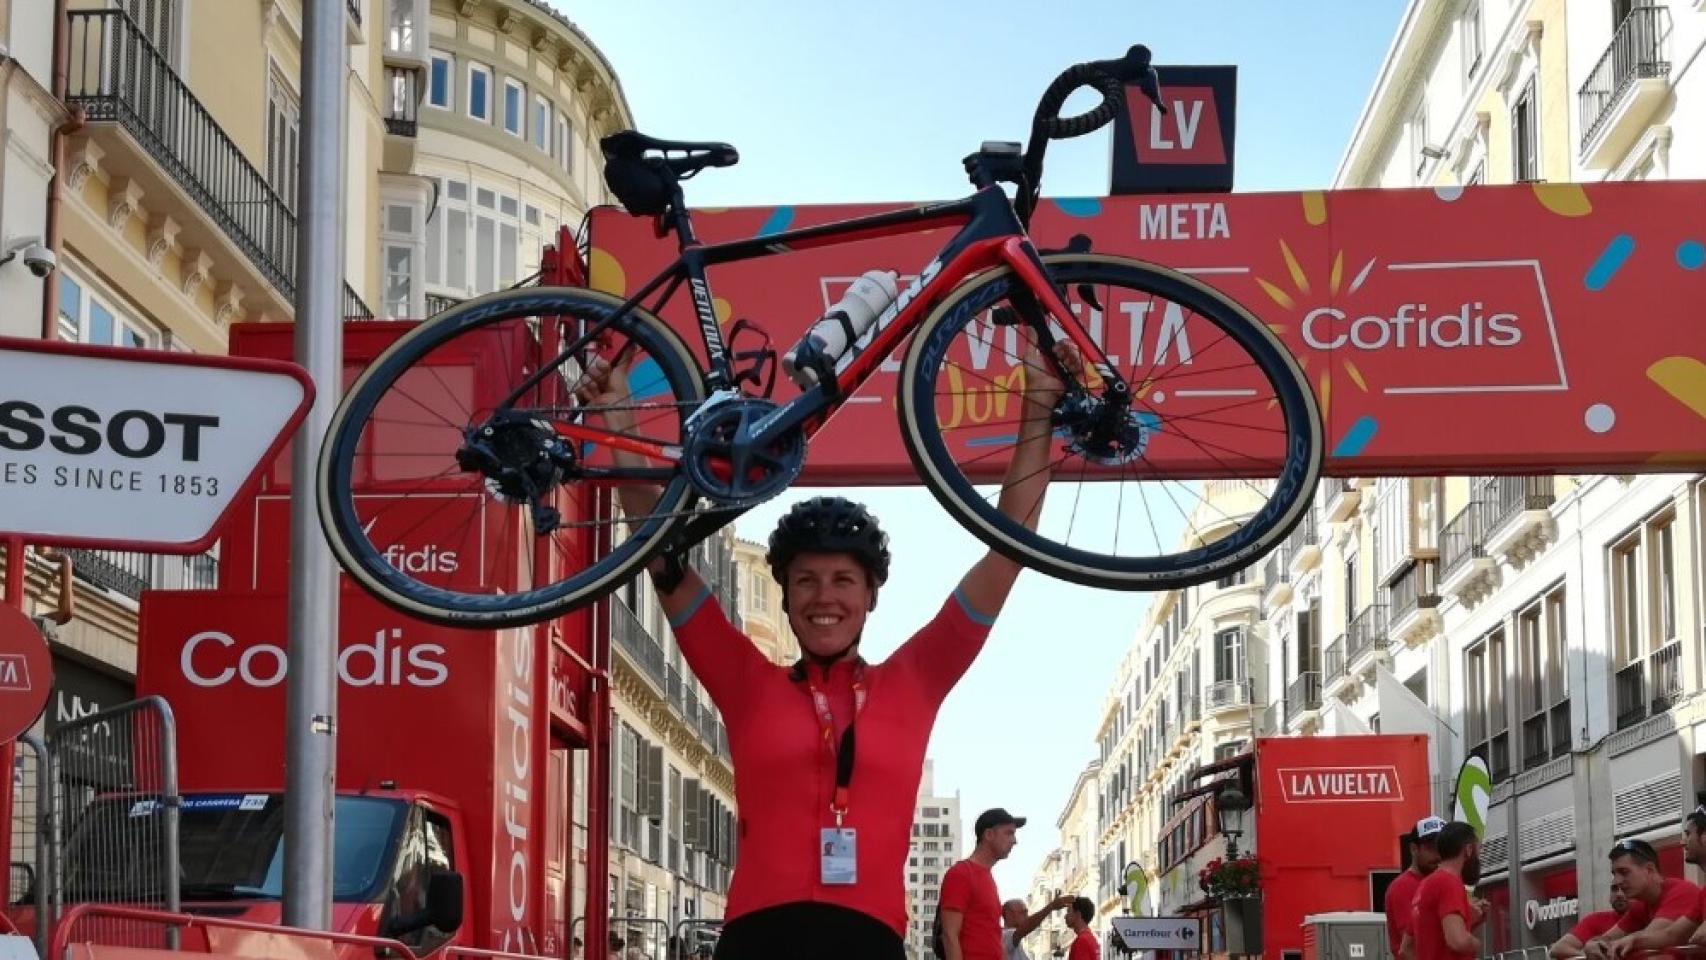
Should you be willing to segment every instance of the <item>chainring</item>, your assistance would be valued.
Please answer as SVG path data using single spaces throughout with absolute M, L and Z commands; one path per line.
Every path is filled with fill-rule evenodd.
M 778 409 L 776 403 L 760 398 L 733 396 L 701 409 L 687 423 L 689 435 L 681 456 L 688 478 L 703 495 L 721 506 L 742 507 L 769 499 L 787 487 L 800 474 L 805 458 L 804 436 L 798 429 L 790 431 L 765 448 L 746 448 L 738 442 L 754 425 Z

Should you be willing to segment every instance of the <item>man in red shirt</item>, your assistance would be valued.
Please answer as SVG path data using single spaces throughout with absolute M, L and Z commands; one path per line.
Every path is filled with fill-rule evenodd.
M 1657 852 L 1645 841 L 1631 839 L 1618 842 L 1612 849 L 1610 856 L 1613 878 L 1629 899 L 1628 908 L 1615 927 L 1585 943 L 1584 953 L 1591 958 L 1622 957 L 1636 951 L 1661 949 L 1683 944 L 1700 924 L 1699 888 L 1686 880 L 1664 877 L 1660 872 Z
M 1606 933 L 1618 923 L 1627 909 L 1628 901 L 1619 884 L 1614 882 L 1610 888 L 1610 910 L 1591 913 L 1581 918 L 1577 924 L 1550 948 L 1548 956 L 1552 960 L 1566 960 L 1582 956 L 1585 944 Z
M 1004 960 L 1001 937 L 1001 904 L 991 870 L 994 864 L 1007 857 L 1016 844 L 1016 830 L 1025 824 L 1026 818 L 1012 816 L 1005 809 L 995 808 L 981 814 L 974 823 L 975 846 L 970 856 L 953 865 L 944 876 L 938 902 L 946 960 Z
M 1074 899 L 1072 906 L 1068 910 L 1065 919 L 1068 927 L 1076 933 L 1070 945 L 1066 960 L 1100 960 L 1100 944 L 1088 926 L 1095 914 L 1095 905 L 1089 898 L 1080 896 Z
M 1417 822 L 1413 830 L 1400 838 L 1407 846 L 1410 866 L 1388 885 L 1384 901 L 1389 947 L 1394 957 L 1404 960 L 1413 960 L 1413 926 L 1415 894 L 1423 879 L 1437 867 L 1439 860 L 1436 843 L 1438 835 L 1445 825 L 1444 819 L 1430 816 Z
M 1470 901 L 1466 888 L 1479 882 L 1481 870 L 1479 841 L 1473 828 L 1466 823 L 1453 821 L 1440 830 L 1436 843 L 1440 859 L 1437 869 L 1422 881 L 1416 893 L 1413 934 L 1416 960 L 1473 960 L 1480 948 L 1480 942 L 1470 931 L 1481 919 L 1480 913 Z

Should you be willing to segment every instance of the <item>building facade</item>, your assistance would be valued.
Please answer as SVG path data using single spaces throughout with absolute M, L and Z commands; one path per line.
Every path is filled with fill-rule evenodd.
M 224 354 L 233 323 L 293 319 L 301 125 L 302 0 L 73 0 L 62 19 L 49 1 L 0 0 L 0 101 L 7 113 L 0 179 L 0 244 L 37 239 L 57 256 L 57 270 L 40 278 L 20 259 L 0 267 L 1 334 L 114 346 Z M 345 182 L 343 186 L 344 316 L 354 320 L 422 318 L 457 300 L 505 288 L 537 271 L 543 245 L 606 199 L 596 141 L 634 123 L 613 67 L 577 27 L 548 4 L 533 0 L 346 0 Z M 681 660 L 644 578 L 611 605 L 614 701 L 610 904 L 647 955 L 662 958 L 683 919 L 719 918 L 733 862 L 733 782 L 721 719 Z M 99 550 L 29 551 L 29 611 L 50 624 L 57 687 L 44 720 L 47 728 L 133 698 L 139 596 L 143 590 L 213 588 L 221 559 L 218 545 L 205 556 L 184 558 Z M 702 544 L 694 559 L 730 610 L 737 609 L 732 535 Z M 586 849 L 585 753 L 578 753 L 572 844 Z M 55 39 L 69 52 L 64 89 L 52 90 Z M 570 882 L 586 890 L 584 860 Z
M 673 958 L 671 937 L 690 939 L 693 927 L 721 918 L 736 856 L 734 782 L 726 731 L 716 707 L 683 658 L 648 578 L 636 577 L 610 603 L 612 658 L 611 826 L 608 867 L 612 928 L 651 960 Z M 726 528 L 691 551 L 690 563 L 712 588 L 714 600 L 727 612 L 741 608 L 733 529 Z M 730 619 L 742 628 L 738 613 Z
M 786 666 L 795 663 L 800 655 L 798 643 L 783 607 L 781 585 L 777 583 L 766 559 L 766 548 L 754 542 L 736 538 L 734 554 L 740 589 L 740 613 L 746 633 L 774 664 Z
M 1098 786 L 1101 760 L 1092 760 L 1078 775 L 1055 823 L 1057 834 L 1056 846 L 1045 857 L 1032 879 L 1027 897 L 1028 908 L 1034 913 L 1063 893 L 1097 899 L 1100 866 L 1098 862 Z M 1064 913 L 1056 912 L 1049 915 L 1027 942 L 1027 952 L 1034 957 L 1064 957 L 1074 935 L 1066 925 Z
M 932 958 L 931 933 L 936 919 L 942 878 L 950 867 L 970 850 L 963 844 L 960 799 L 957 791 L 952 795 L 938 794 L 934 780 L 933 761 L 927 758 L 920 783 L 908 860 L 906 889 L 910 915 L 906 946 L 910 956 L 917 958 Z
M 1263 571 L 1270 645 L 1280 651 L 1268 678 L 1281 697 L 1278 725 L 1288 733 L 1424 733 L 1433 738 L 1434 803 L 1448 814 L 1449 786 L 1465 756 L 1481 756 L 1494 774 L 1481 892 L 1493 905 L 1488 948 L 1512 950 L 1551 943 L 1581 914 L 1600 907 L 1609 876 L 1605 854 L 1615 839 L 1638 836 L 1659 845 L 1669 873 L 1680 873 L 1679 823 L 1706 784 L 1702 668 L 1706 555 L 1701 477 L 1686 475 L 1377 479 L 1324 481 L 1313 514 Z M 1706 48 L 1706 11 L 1692 2 L 1579 3 L 1568 0 L 1415 1 L 1410 4 L 1335 179 L 1335 188 L 1429 186 L 1706 176 L 1700 55 Z
M 1097 931 L 1107 943 L 1110 916 L 1126 912 L 1120 888 L 1129 866 L 1142 867 L 1155 891 L 1152 900 L 1158 916 L 1197 912 L 1203 907 L 1196 871 L 1211 858 L 1225 854 L 1206 797 L 1189 795 L 1200 767 L 1246 752 L 1262 729 L 1270 645 L 1261 614 L 1263 590 L 1258 570 L 1249 569 L 1197 587 L 1156 593 L 1104 701 L 1098 733 L 1099 774 L 1096 787 Z M 1261 505 L 1264 487 L 1244 481 L 1210 481 L 1189 527 L 1210 539 Z

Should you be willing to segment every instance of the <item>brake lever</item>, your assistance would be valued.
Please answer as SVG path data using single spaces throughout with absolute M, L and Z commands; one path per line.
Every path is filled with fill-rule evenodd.
M 1124 57 L 1117 60 L 1098 62 L 1098 66 L 1125 85 L 1135 84 L 1163 115 L 1167 114 L 1168 110 L 1161 97 L 1158 74 L 1152 64 L 1152 53 L 1144 44 L 1132 45 Z

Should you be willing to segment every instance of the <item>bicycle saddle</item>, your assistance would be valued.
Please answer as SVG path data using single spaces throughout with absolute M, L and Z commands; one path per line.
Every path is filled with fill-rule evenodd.
M 636 130 L 626 130 L 605 137 L 599 142 L 606 160 L 641 161 L 648 152 L 662 154 L 660 158 L 677 174 L 685 175 L 707 167 L 728 167 L 738 162 L 738 152 L 729 144 L 717 142 L 694 142 L 665 140 L 648 136 Z

